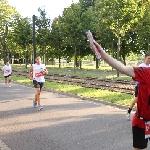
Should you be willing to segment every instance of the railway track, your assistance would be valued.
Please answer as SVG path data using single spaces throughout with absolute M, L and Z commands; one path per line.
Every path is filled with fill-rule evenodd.
M 134 92 L 135 82 L 133 81 L 121 80 L 105 79 L 90 77 L 83 77 L 67 75 L 53 74 L 48 74 L 50 75 L 45 75 L 45 79 L 48 81 L 51 81 L 59 83 L 63 83 L 75 85 L 79 85 L 83 87 L 85 87 L 99 89 L 107 90 L 112 91 L 125 93 L 130 94 L 134 94 Z M 13 71 L 13 74 L 17 76 L 21 76 L 28 77 L 28 73 L 26 72 L 17 71 Z

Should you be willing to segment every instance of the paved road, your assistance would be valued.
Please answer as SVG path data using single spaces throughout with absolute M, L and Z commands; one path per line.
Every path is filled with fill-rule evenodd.
M 101 104 L 69 97 L 55 93 L 52 93 L 43 91 L 42 96 L 43 111 L 39 111 L 35 108 L 32 107 L 32 100 L 34 96 L 34 89 L 32 88 L 17 84 L 13 84 L 12 88 L 5 87 L 2 81 L 0 80 L 0 123 L 0 150 L 56 150 L 130 150 L 132 146 L 131 122 L 125 120 L 125 111 L 115 108 Z

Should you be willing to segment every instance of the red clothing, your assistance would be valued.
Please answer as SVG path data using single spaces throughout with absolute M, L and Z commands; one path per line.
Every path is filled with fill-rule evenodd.
M 134 67 L 135 78 L 133 80 L 140 82 L 138 92 L 137 108 L 136 112 L 142 117 L 145 119 L 150 120 L 150 68 L 144 67 Z M 133 117 L 132 126 L 137 126 L 143 128 L 145 128 L 144 121 L 139 119 L 140 118 L 136 118 L 138 117 L 136 116 Z
M 132 126 L 137 126 L 141 128 L 145 128 L 145 122 L 137 117 L 135 114 L 133 117 L 132 124 Z

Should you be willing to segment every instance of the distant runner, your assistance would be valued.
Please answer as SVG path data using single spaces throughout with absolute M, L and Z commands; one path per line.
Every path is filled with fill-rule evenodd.
M 4 74 L 5 82 L 5 83 L 7 87 L 11 87 L 11 78 L 12 68 L 8 60 L 6 63 L 7 64 L 3 66 L 2 70 Z
M 31 65 L 33 66 L 30 68 L 29 75 L 30 80 L 33 80 L 33 84 L 36 90 L 35 99 L 34 101 L 33 99 L 33 106 L 36 108 L 38 105 L 38 109 L 41 110 L 44 108 L 41 105 L 40 100 L 40 96 L 41 90 L 45 81 L 44 74 L 48 74 L 48 70 L 46 69 L 45 64 L 43 64 L 41 63 L 41 59 L 39 56 L 35 58 L 36 63 Z

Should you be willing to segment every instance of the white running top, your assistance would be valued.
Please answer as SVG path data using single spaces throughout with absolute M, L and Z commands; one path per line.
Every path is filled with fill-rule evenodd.
M 137 67 L 150 67 L 150 65 L 144 64 L 146 63 L 142 63 Z
M 11 74 L 12 70 L 10 63 L 9 65 L 4 65 L 2 69 L 4 72 L 4 76 L 9 76 L 7 75 Z
M 40 65 L 36 64 L 32 64 L 33 68 L 33 80 L 36 80 L 38 82 L 45 82 L 45 80 L 44 76 L 42 72 L 46 67 L 45 68 L 45 64 L 38 64 Z

